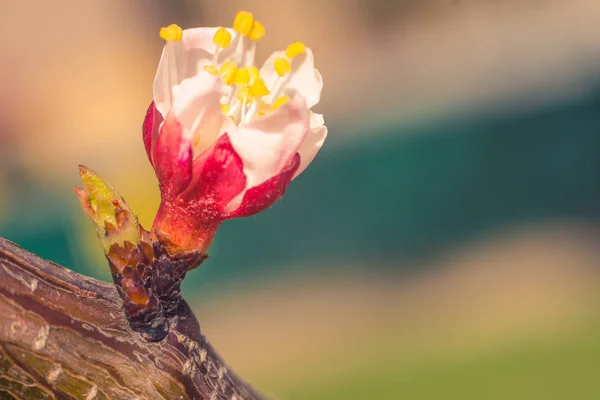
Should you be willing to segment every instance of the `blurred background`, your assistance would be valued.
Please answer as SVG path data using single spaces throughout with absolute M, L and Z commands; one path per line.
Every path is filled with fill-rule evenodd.
M 1 1 L 0 66 L 0 234 L 45 258 L 99 279 L 111 279 L 93 228 L 80 210 L 71 186 L 79 185 L 77 164 L 85 164 L 113 183 L 148 228 L 159 203 L 156 182 L 141 143 L 141 123 L 151 98 L 151 85 L 163 44 L 157 33 L 160 27 L 175 22 L 185 27 L 230 25 L 238 9 L 250 10 L 268 29 L 259 47 L 259 61 L 293 41 L 302 40 L 313 49 L 326 86 L 316 111 L 324 114 L 330 133 L 325 146 L 309 169 L 293 182 L 282 201 L 256 217 L 224 223 L 211 249 L 209 259 L 185 281 L 185 290 L 207 336 L 235 370 L 270 397 L 290 399 L 600 399 L 600 273 L 600 3 L 596 0 L 294 0 L 283 1 L 111 0 Z

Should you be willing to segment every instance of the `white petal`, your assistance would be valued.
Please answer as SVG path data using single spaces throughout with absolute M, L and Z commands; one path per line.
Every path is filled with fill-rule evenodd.
M 161 114 L 165 118 L 171 108 L 172 100 L 172 88 L 180 83 L 177 68 L 176 53 L 183 51 L 183 46 L 179 43 L 167 42 L 164 47 L 154 81 L 153 86 L 153 97 L 156 108 Z
M 194 75 L 198 74 L 205 65 L 211 65 L 213 60 L 213 56 L 217 50 L 217 46 L 213 42 L 213 38 L 219 27 L 211 28 L 198 28 L 188 29 L 184 31 L 182 40 L 188 54 L 187 65 L 188 70 Z M 233 40 L 232 43 L 228 48 L 219 50 L 219 55 L 218 65 L 224 61 L 222 55 L 232 51 L 233 47 Z M 236 33 L 231 28 L 226 30 L 234 37 Z
M 232 145 L 242 160 L 247 181 L 246 189 L 259 185 L 277 174 L 292 160 L 308 131 L 310 115 L 304 99 L 297 95 L 293 100 L 284 105 L 276 111 L 265 116 L 256 118 L 249 123 L 239 126 L 237 130 L 230 134 Z
M 153 90 L 153 95 L 156 107 L 161 114 L 165 117 L 168 113 L 171 107 L 173 95 L 172 90 L 184 80 L 199 74 L 204 66 L 211 64 L 216 47 L 212 40 L 214 35 L 218 28 L 195 28 L 183 30 L 183 36 L 181 42 L 168 42 L 165 44 L 154 81 Z M 229 31 L 233 34 L 233 30 Z
M 228 125 L 229 119 L 222 113 L 220 102 L 223 86 L 219 78 L 203 71 L 198 75 L 183 81 L 177 88 L 173 103 L 172 114 L 184 129 L 183 137 L 194 141 L 194 153 L 197 155 L 212 144 Z
M 214 36 L 219 27 L 212 27 L 208 28 L 204 27 L 188 29 L 183 31 L 182 42 L 187 50 L 202 50 L 212 55 L 215 51 L 217 47 L 213 42 Z M 233 29 L 228 31 L 233 34 Z
M 328 133 L 328 129 L 324 124 L 324 120 L 322 114 L 311 113 L 310 126 L 307 134 L 304 140 L 298 149 L 301 158 L 299 167 L 292 179 L 295 179 L 300 173 L 304 171 L 307 167 L 314 159 L 324 143 Z
M 292 60 L 291 64 L 292 70 L 289 75 L 281 79 L 285 82 L 283 90 L 280 94 L 273 93 L 272 100 L 281 95 L 285 95 L 292 98 L 297 94 L 303 96 L 306 100 L 308 108 L 311 108 L 319 102 L 323 85 L 322 77 L 314 65 L 314 59 L 312 51 L 306 47 L 306 52 Z M 260 71 L 261 76 L 270 90 L 274 90 L 278 77 L 273 64 L 274 60 L 279 57 L 285 57 L 285 52 L 279 51 L 273 53 L 267 60 L 262 67 Z

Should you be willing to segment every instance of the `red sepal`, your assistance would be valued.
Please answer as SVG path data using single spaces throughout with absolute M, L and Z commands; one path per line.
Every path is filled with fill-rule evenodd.
M 242 191 L 246 184 L 246 178 L 243 171 L 243 162 L 232 146 L 228 134 L 226 133 L 218 138 L 214 145 L 201 154 L 193 163 L 193 179 L 187 190 L 181 194 L 182 201 L 190 204 L 198 215 L 202 214 L 205 219 L 221 219 L 225 209 L 232 199 Z
M 156 139 L 152 148 L 152 155 L 153 165 L 159 184 L 160 189 L 163 196 L 174 197 L 184 190 L 189 184 L 192 178 L 192 168 L 193 152 L 191 140 L 187 139 L 183 137 L 183 129 L 181 125 L 175 118 L 168 116 L 164 122 Z
M 193 176 L 187 188 L 181 192 L 169 191 L 163 191 L 161 186 L 161 204 L 153 224 L 153 231 L 159 237 L 164 237 L 181 250 L 194 250 L 203 251 L 210 244 L 218 226 L 223 219 L 224 209 L 231 200 L 244 189 L 246 180 L 243 170 L 242 160 L 233 148 L 227 134 L 222 134 L 213 145 L 202 154 L 193 162 Z
M 152 158 L 152 145 L 158 135 L 158 131 L 159 127 L 163 120 L 163 118 L 156 108 L 154 102 L 152 102 L 149 107 L 145 116 L 142 128 L 144 146 L 149 160 L 152 166 L 154 164 Z

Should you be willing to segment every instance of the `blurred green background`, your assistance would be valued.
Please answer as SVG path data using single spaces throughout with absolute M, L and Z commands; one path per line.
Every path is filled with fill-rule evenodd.
M 77 163 L 86 164 L 111 181 L 148 228 L 159 201 L 156 183 L 142 146 L 140 125 L 151 96 L 151 84 L 162 46 L 157 29 L 174 21 L 184 27 L 229 25 L 238 9 L 251 10 L 268 30 L 259 47 L 259 59 L 295 40 L 304 40 L 314 51 L 326 85 L 318 112 L 323 112 L 331 134 L 314 163 L 290 187 L 282 201 L 258 216 L 224 223 L 211 247 L 209 259 L 186 279 L 185 290 L 208 337 L 237 372 L 271 397 L 288 399 L 600 399 L 600 338 L 599 287 L 600 153 L 600 5 L 594 0 L 516 2 L 295 0 L 291 1 L 106 1 L 0 2 L 3 6 L 0 65 L 0 234 L 41 256 L 88 275 L 110 279 L 92 226 L 85 219 L 70 188 L 77 184 Z

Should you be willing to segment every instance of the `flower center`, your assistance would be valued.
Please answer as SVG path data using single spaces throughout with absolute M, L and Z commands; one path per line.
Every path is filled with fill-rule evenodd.
M 203 67 L 204 71 L 216 76 L 220 76 L 222 82 L 230 88 L 227 93 L 222 99 L 222 111 L 237 124 L 246 123 L 256 116 L 262 116 L 277 109 L 290 100 L 283 92 L 286 84 L 294 73 L 291 63 L 294 58 L 304 53 L 307 48 L 300 41 L 287 46 L 284 56 L 276 58 L 273 62 L 273 68 L 278 76 L 272 86 L 268 88 L 254 63 L 254 59 L 257 43 L 265 34 L 265 28 L 250 12 L 242 11 L 236 15 L 233 24 L 234 38 L 227 29 L 222 27 L 217 30 L 213 38 L 216 49 L 212 59 L 212 64 Z

